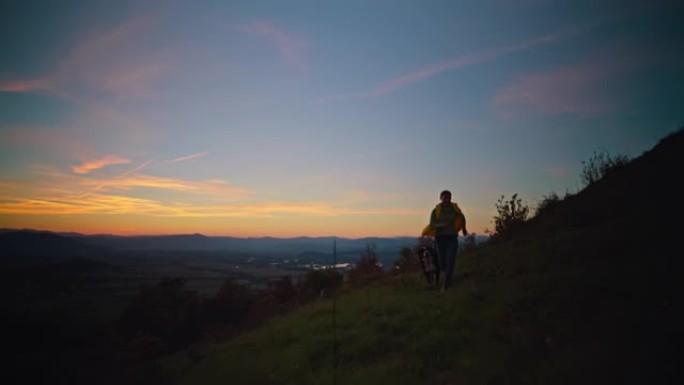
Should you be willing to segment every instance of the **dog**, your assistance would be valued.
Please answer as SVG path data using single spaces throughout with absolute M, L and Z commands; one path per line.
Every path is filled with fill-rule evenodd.
M 439 281 L 439 275 L 440 271 L 436 251 L 433 246 L 427 245 L 422 245 L 418 248 L 417 252 L 422 268 L 428 284 L 433 285 L 437 285 Z

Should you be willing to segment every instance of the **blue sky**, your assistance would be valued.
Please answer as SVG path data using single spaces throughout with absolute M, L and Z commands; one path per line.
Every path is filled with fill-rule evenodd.
M 581 163 L 597 151 L 636 157 L 684 124 L 684 91 L 681 7 L 674 2 L 522 0 L 450 1 L 169 1 L 9 2 L 0 18 L 3 59 L 0 64 L 0 227 L 125 234 L 203 233 L 209 235 L 258 236 L 418 236 L 442 189 L 450 189 L 468 218 L 469 230 L 480 234 L 491 227 L 497 198 L 517 193 L 532 208 L 552 191 L 561 196 L 581 190 Z

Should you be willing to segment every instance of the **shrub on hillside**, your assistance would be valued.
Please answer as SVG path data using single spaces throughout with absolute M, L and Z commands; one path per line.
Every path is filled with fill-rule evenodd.
M 200 302 L 195 293 L 184 290 L 186 279 L 165 277 L 156 285 L 141 285 L 137 294 L 132 301 L 123 311 L 118 322 L 119 329 L 130 341 L 156 341 L 156 354 L 162 354 L 186 346 L 190 343 L 195 341 L 201 336 L 200 309 Z
M 291 276 L 284 276 L 274 282 L 271 289 L 276 300 L 279 305 L 289 304 L 295 301 L 297 296 L 297 290 L 294 284 L 293 284 Z
M 380 265 L 379 259 L 375 251 L 375 245 L 370 244 L 366 246 L 366 250 L 361 254 L 354 267 L 349 271 L 349 280 L 352 285 L 357 286 L 364 286 L 375 280 L 379 279 L 382 275 L 383 271 Z
M 556 209 L 561 201 L 559 197 L 555 192 L 551 192 L 549 195 L 543 196 L 542 200 L 538 203 L 535 212 L 535 217 L 539 216 L 539 215 L 544 213 L 551 212 Z
M 604 177 L 608 174 L 617 169 L 624 167 L 630 160 L 624 155 L 618 155 L 612 156 L 606 152 L 594 152 L 590 158 L 586 161 L 582 161 L 583 169 L 581 175 L 581 179 L 585 186 L 588 186 L 596 182 Z
M 513 194 L 510 200 L 505 200 L 505 196 L 502 195 L 498 200 L 496 204 L 496 208 L 498 213 L 494 218 L 495 229 L 491 237 L 494 240 L 502 240 L 510 238 L 512 234 L 516 232 L 525 221 L 527 220 L 529 212 L 529 207 L 523 203 L 517 194 Z
M 310 269 L 306 274 L 303 280 L 300 284 L 300 292 L 304 299 L 306 300 L 322 296 L 326 296 L 330 295 L 342 284 L 343 278 L 342 274 L 334 270 L 327 269 L 321 270 Z
M 417 255 L 415 251 L 408 247 L 402 247 L 400 251 L 399 257 L 393 264 L 394 268 L 394 272 L 399 273 L 404 273 L 417 271 L 421 270 L 421 265 Z M 418 247 L 415 248 L 418 249 Z
M 204 309 L 205 320 L 211 323 L 218 323 L 230 326 L 236 328 L 245 324 L 251 315 L 256 302 L 255 293 L 247 286 L 239 284 L 228 279 L 222 284 L 215 297 L 205 300 Z

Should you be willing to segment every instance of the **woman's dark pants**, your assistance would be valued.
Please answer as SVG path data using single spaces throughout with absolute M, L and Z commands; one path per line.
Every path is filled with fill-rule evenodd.
M 456 257 L 458 250 L 458 235 L 439 235 L 435 237 L 437 251 L 440 267 L 440 269 L 445 275 L 443 287 L 448 289 L 452 284 L 452 279 Z M 439 282 L 439 277 L 436 278 Z

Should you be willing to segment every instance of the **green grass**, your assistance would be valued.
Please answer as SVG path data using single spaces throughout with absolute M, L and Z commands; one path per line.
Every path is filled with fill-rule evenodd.
M 663 383 L 680 373 L 679 350 L 682 340 L 680 306 L 682 259 L 676 232 L 663 226 L 662 213 L 676 214 L 682 195 L 671 186 L 671 171 L 681 164 L 682 132 L 609 177 L 564 200 L 552 211 L 529 222 L 507 242 L 487 245 L 458 256 L 455 275 L 456 287 L 444 293 L 428 289 L 421 275 L 392 276 L 360 289 L 345 287 L 336 300 L 337 352 L 334 356 L 332 300 L 317 301 L 224 343 L 207 348 L 203 359 L 193 362 L 186 351 L 158 360 L 166 383 L 177 384 L 564 384 L 626 384 Z
M 597 229 L 567 229 L 533 242 L 522 240 L 501 245 L 490 245 L 459 256 L 455 273 L 456 287 L 444 293 L 428 288 L 421 275 L 392 276 L 361 289 L 344 288 L 335 299 L 337 355 L 333 355 L 333 300 L 319 300 L 228 341 L 205 349 L 206 357 L 194 363 L 185 351 L 160 360 L 166 383 L 189 384 L 378 384 L 422 384 L 463 383 L 472 384 L 629 382 L 629 372 L 621 369 L 621 365 L 630 365 L 644 355 L 632 353 L 643 346 L 657 352 L 659 345 L 631 338 L 643 329 L 639 324 L 644 318 L 632 300 L 640 295 L 644 288 L 630 284 L 645 279 L 639 264 L 617 263 L 619 258 L 599 248 L 590 236 Z
M 333 357 L 333 300 L 320 301 L 306 306 L 291 314 L 272 320 L 258 329 L 244 334 L 231 341 L 211 348 L 206 358 L 193 365 L 185 352 L 161 360 L 167 376 L 181 384 L 251 383 L 256 384 L 310 384 L 333 383 L 333 374 L 337 384 L 391 383 L 395 384 L 438 383 L 447 380 L 475 383 L 510 382 L 513 378 L 524 382 L 535 381 L 541 367 L 551 376 L 554 369 L 546 358 L 550 345 L 563 333 L 573 333 L 567 322 L 550 315 L 554 308 L 550 300 L 553 295 L 561 297 L 573 279 L 572 272 L 564 272 L 565 278 L 557 274 L 550 274 L 541 254 L 546 250 L 524 250 L 528 257 L 510 261 L 513 255 L 506 255 L 496 247 L 490 247 L 487 252 L 478 251 L 460 256 L 456 274 L 458 285 L 444 293 L 429 289 L 420 275 L 388 278 L 363 289 L 345 289 L 336 299 L 337 366 Z

